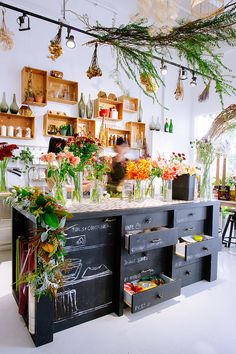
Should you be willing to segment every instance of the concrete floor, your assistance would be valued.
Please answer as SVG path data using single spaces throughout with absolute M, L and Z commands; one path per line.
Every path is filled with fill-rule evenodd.
M 212 283 L 204 281 L 191 285 L 182 289 L 182 295 L 176 298 L 136 314 L 132 314 L 128 311 L 120 318 L 113 314 L 86 323 L 55 334 L 53 343 L 35 349 L 22 319 L 18 314 L 16 305 L 10 292 L 11 262 L 4 262 L 0 264 L 0 354 L 26 354 L 30 353 L 65 354 L 178 354 L 236 354 L 236 337 L 235 333 L 236 313 L 236 248 L 232 246 L 231 250 L 225 249 L 219 254 L 219 263 L 218 280 Z

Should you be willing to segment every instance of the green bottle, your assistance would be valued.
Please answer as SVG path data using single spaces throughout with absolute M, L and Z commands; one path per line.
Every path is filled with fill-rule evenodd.
M 173 133 L 173 123 L 171 118 L 170 120 L 169 129 L 169 133 Z
M 169 126 L 168 119 L 167 117 L 165 123 L 164 128 L 164 132 L 169 132 Z

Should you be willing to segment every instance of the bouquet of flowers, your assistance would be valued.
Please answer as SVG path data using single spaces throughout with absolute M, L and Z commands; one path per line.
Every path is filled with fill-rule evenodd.
M 128 179 L 139 180 L 145 180 L 149 178 L 150 174 L 151 164 L 151 160 L 149 159 L 140 159 L 136 161 L 128 161 L 128 162 L 126 166 L 126 171 L 127 177 Z
M 18 146 L 14 144 L 8 144 L 4 142 L 2 143 L 0 143 L 0 192 L 6 192 L 6 174 L 8 162 L 10 158 L 14 157 L 13 151 L 16 149 L 18 149 Z

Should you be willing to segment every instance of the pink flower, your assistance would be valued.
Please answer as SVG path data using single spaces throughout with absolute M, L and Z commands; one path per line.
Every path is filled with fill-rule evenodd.
M 73 156 L 70 158 L 70 162 L 73 166 L 77 166 L 79 164 L 80 160 L 80 158 L 75 156 Z
M 68 159 L 70 159 L 75 156 L 74 155 L 72 152 L 66 152 L 66 158 Z
M 56 159 L 59 161 L 61 161 L 67 157 L 67 154 L 63 152 L 59 152 L 61 153 L 58 153 Z
M 46 162 L 52 162 L 56 160 L 56 156 L 55 153 L 51 153 L 53 152 L 47 154 L 43 154 L 40 158 L 41 161 Z

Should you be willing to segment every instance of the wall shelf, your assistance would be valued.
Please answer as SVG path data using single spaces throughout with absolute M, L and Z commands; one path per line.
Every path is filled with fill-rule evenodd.
M 59 133 L 49 133 L 49 129 L 50 125 L 55 126 L 55 128 L 59 130 L 60 126 L 64 125 L 68 125 L 72 124 L 73 125 L 74 133 L 77 133 L 77 119 L 76 117 L 64 116 L 52 114 L 48 114 L 48 113 L 44 115 L 43 130 L 44 136 L 64 136 Z M 70 136 L 65 136 L 68 137 Z
M 110 143 L 110 137 L 113 136 L 111 137 L 115 136 L 115 141 L 116 141 L 118 137 L 122 137 L 125 140 L 127 140 L 129 147 L 130 145 L 130 130 L 127 129 L 111 128 L 110 127 L 105 129 L 106 139 L 106 145 L 107 147 L 111 147 L 115 145 L 115 144 L 111 143 L 113 144 Z
M 117 99 L 123 103 L 123 111 L 125 111 L 131 113 L 137 113 L 138 111 L 138 106 L 139 102 L 138 98 L 137 98 L 126 96 L 122 95 L 124 96 L 121 96 Z
M 14 136 L 13 137 L 9 136 L 0 136 L 0 138 L 14 139 L 25 140 L 32 140 L 35 136 L 35 117 L 29 116 L 31 117 L 21 115 L 4 113 L 0 113 L 0 126 L 5 125 L 6 127 L 13 126 L 14 128 L 14 133 L 15 135 L 15 130 L 18 126 L 22 128 L 22 138 Z M 24 136 L 26 132 L 26 128 L 30 128 L 31 130 L 31 138 L 24 137 Z
M 144 137 L 145 139 L 146 124 L 141 122 L 133 122 L 131 121 L 126 123 L 126 128 L 130 130 L 130 140 L 131 142 L 130 147 L 134 149 L 142 149 L 143 147 Z
M 107 120 L 114 120 L 112 121 L 118 120 L 122 120 L 123 118 L 123 102 L 108 99 L 104 98 L 98 98 L 94 100 L 94 117 L 97 118 L 102 118 L 100 115 L 100 109 L 102 109 L 102 108 L 110 110 L 110 109 L 115 107 L 117 109 L 118 113 L 118 119 L 108 118 L 110 117 L 103 117 Z
M 48 100 L 51 101 L 59 103 L 70 104 L 77 104 L 78 102 L 78 84 L 77 82 L 61 79 L 50 76 L 48 76 Z
M 77 130 L 78 134 L 88 135 L 94 138 L 95 138 L 96 134 L 96 122 L 94 119 L 78 118 L 77 119 Z
M 28 67 L 23 67 L 22 72 L 22 103 L 36 106 L 40 106 L 42 107 L 47 105 L 47 71 L 42 70 Z M 31 70 L 32 74 L 32 82 L 31 87 L 34 95 L 36 95 L 37 91 L 41 91 L 43 95 L 43 102 L 39 102 L 27 100 L 26 97 L 26 91 L 28 87 L 28 83 L 30 72 Z

